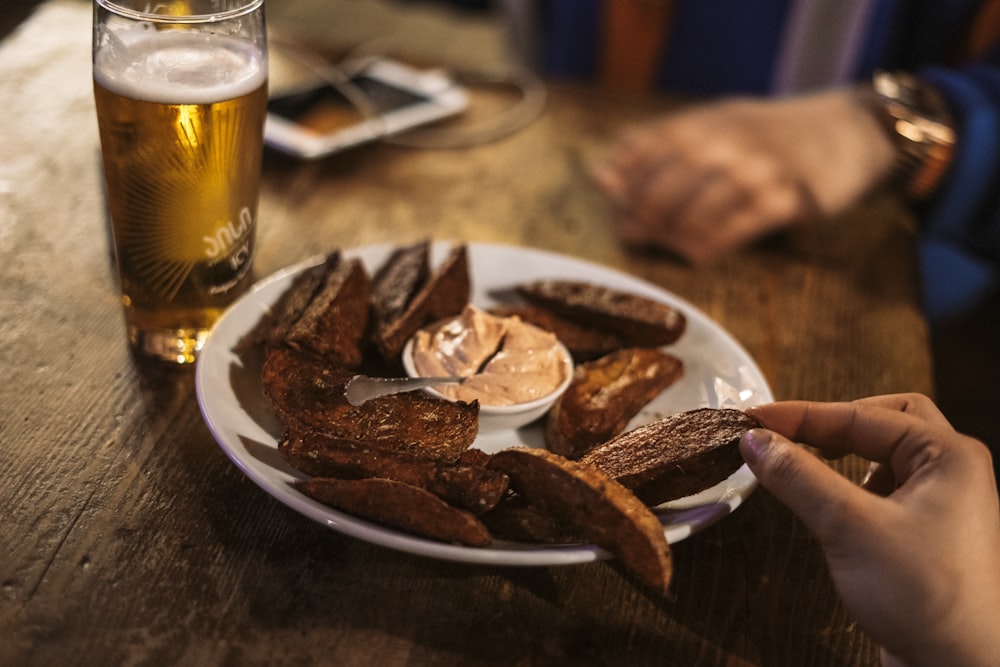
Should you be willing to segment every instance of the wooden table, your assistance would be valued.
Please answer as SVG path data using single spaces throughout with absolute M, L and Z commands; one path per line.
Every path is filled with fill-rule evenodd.
M 676 575 L 669 597 L 650 596 L 628 575 L 608 562 L 553 568 L 484 567 L 436 561 L 376 547 L 324 528 L 271 499 L 232 465 L 211 437 L 198 410 L 191 371 L 166 370 L 134 360 L 127 351 L 106 236 L 89 68 L 89 5 L 52 1 L 0 46 L 0 293 L 3 383 L 0 387 L 0 556 L 0 665 L 198 664 L 491 665 L 864 665 L 877 663 L 877 649 L 847 617 L 829 581 L 821 554 L 799 521 L 760 489 L 732 516 L 675 546 Z M 607 209 L 586 180 L 585 163 L 618 129 L 667 105 L 666 101 L 621 99 L 592 89 L 552 85 L 547 112 L 530 127 L 498 143 L 462 150 L 413 150 L 379 144 L 308 165 L 269 153 L 266 162 L 257 271 L 262 276 L 326 249 L 428 237 L 515 244 L 553 250 L 626 270 L 690 300 L 733 334 L 758 361 L 778 397 L 836 400 L 904 390 L 932 391 L 926 327 L 919 310 L 912 233 L 908 220 L 890 201 L 873 201 L 833 226 L 804 230 L 748 250 L 710 268 L 696 269 L 617 246 L 606 228 Z M 865 466 L 853 458 L 835 465 L 856 480 Z

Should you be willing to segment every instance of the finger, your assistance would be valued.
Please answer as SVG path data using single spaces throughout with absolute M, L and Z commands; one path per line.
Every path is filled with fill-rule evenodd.
M 791 510 L 824 545 L 835 543 L 847 524 L 856 525 L 877 513 L 871 511 L 871 505 L 877 497 L 859 488 L 803 449 L 779 434 L 766 429 L 751 429 L 740 441 L 739 447 L 748 465 L 761 484 Z
M 634 130 L 625 134 L 604 158 L 598 161 L 591 169 L 591 177 L 599 188 L 615 202 L 625 202 L 632 197 L 637 183 L 645 182 L 661 163 L 671 159 L 673 152 L 669 144 L 656 140 L 650 130 Z
M 629 183 L 627 192 L 617 201 L 611 223 L 615 235 L 624 242 L 634 244 L 649 244 L 691 260 L 686 248 L 687 236 L 684 232 L 677 230 L 672 212 L 678 204 L 673 198 L 678 197 L 682 199 L 696 195 L 698 185 L 696 179 L 689 170 L 678 169 L 670 161 L 659 164 L 656 171 L 643 175 L 642 179 L 636 177 Z
M 622 172 L 610 164 L 605 163 L 597 165 L 590 170 L 590 177 L 598 189 L 609 199 L 613 202 L 619 203 L 624 201 L 627 193 L 627 181 Z
M 699 262 L 699 253 L 690 249 L 677 235 L 658 227 L 653 227 L 644 220 L 638 220 L 630 215 L 624 213 L 620 213 L 611 220 L 612 230 L 618 239 L 628 245 L 643 247 L 655 248 L 658 252 L 673 256 L 681 260 L 695 264 Z
M 882 395 L 859 399 L 854 402 L 880 407 L 913 415 L 940 426 L 951 427 L 949 422 L 934 402 L 927 396 L 917 393 L 903 393 L 899 394 Z
M 761 215 L 753 206 L 747 205 L 746 199 L 738 203 L 734 195 L 731 209 L 712 213 L 707 207 L 706 203 L 691 202 L 703 210 L 697 211 L 678 212 L 674 220 L 674 228 L 669 242 L 678 247 L 681 252 L 697 263 L 702 263 L 720 258 L 729 252 L 758 239 L 792 222 L 790 221 L 770 219 Z
M 700 172 L 681 168 L 677 174 L 663 173 L 651 187 L 657 189 L 648 191 L 635 212 L 642 219 L 647 220 L 651 238 L 660 246 L 668 248 L 693 263 L 704 263 L 716 259 L 738 244 L 727 227 L 728 210 L 738 205 L 738 200 L 745 200 L 743 194 L 736 190 L 723 174 L 715 172 Z
M 736 222 L 740 221 L 739 213 L 746 210 L 751 198 L 747 192 L 726 175 L 720 172 L 707 174 L 696 190 L 685 200 L 678 202 L 672 215 L 674 232 L 676 236 L 689 241 L 696 246 L 707 247 L 720 247 L 718 254 L 736 245 L 744 234 Z
M 624 205 L 632 196 L 632 191 L 636 183 L 645 180 L 654 163 L 653 156 L 649 154 L 648 148 L 644 149 L 623 146 L 596 163 L 589 170 L 590 176 L 595 185 L 612 201 Z
M 899 440 L 913 428 L 915 423 L 923 423 L 919 418 L 860 402 L 826 402 L 786 401 L 752 408 L 748 411 L 765 426 L 795 441 L 835 453 L 854 453 L 874 461 L 887 462 Z
M 634 218 L 627 211 L 617 211 L 611 219 L 611 224 L 612 230 L 619 239 L 626 244 L 643 245 L 654 242 L 652 232 L 645 223 Z
M 681 208 L 689 201 L 698 196 L 705 184 L 713 178 L 714 174 L 695 167 L 683 160 L 673 158 L 662 160 L 646 172 L 644 178 L 635 180 L 629 194 L 630 198 L 629 205 L 634 216 L 661 230 L 675 227 L 675 212 Z
M 873 461 L 890 464 L 897 482 L 903 483 L 928 460 L 939 455 L 945 444 L 958 437 L 953 429 L 942 427 L 914 415 L 861 402 L 841 403 L 818 403 L 799 401 L 789 401 L 752 408 L 748 411 L 766 427 L 776 431 L 788 438 L 828 451 L 856 454 Z

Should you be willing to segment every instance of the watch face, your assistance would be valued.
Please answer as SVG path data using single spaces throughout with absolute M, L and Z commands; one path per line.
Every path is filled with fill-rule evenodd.
M 923 200 L 936 190 L 952 159 L 955 136 L 952 118 L 942 94 L 930 83 L 909 73 L 894 73 L 879 71 L 873 76 L 872 87 L 875 94 L 875 110 L 897 151 L 895 171 L 892 178 L 904 195 L 913 200 Z

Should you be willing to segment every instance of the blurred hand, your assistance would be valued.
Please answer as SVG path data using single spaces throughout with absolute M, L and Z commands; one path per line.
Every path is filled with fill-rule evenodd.
M 889 174 L 894 157 L 894 148 L 857 89 L 843 89 L 831 92 L 776 100 L 738 99 L 709 103 L 668 116 L 627 132 L 593 171 L 594 181 L 616 206 L 612 223 L 618 236 L 626 243 L 660 247 L 695 263 L 707 262 L 768 233 L 810 219 L 835 215 L 848 207 Z
M 883 664 L 970 665 L 1000 665 L 1000 503 L 989 453 L 984 444 L 955 432 L 933 403 L 923 395 L 907 394 L 871 398 L 848 403 L 781 402 L 749 410 L 766 428 L 750 431 L 740 443 L 742 453 L 762 484 L 798 515 L 822 546 L 835 584 L 850 614 L 883 648 Z M 852 452 L 877 463 L 864 489 L 856 486 L 792 441 L 807 443 L 831 458 Z

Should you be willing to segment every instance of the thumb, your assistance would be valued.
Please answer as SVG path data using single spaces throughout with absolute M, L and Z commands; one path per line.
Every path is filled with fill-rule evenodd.
M 865 511 L 851 512 L 845 511 L 851 505 L 859 506 L 868 501 L 867 493 L 839 474 L 805 449 L 770 430 L 759 428 L 748 431 L 739 442 L 740 450 L 749 467 L 761 484 L 790 509 L 823 544 L 835 542 L 844 526 L 844 517 L 865 515 Z

